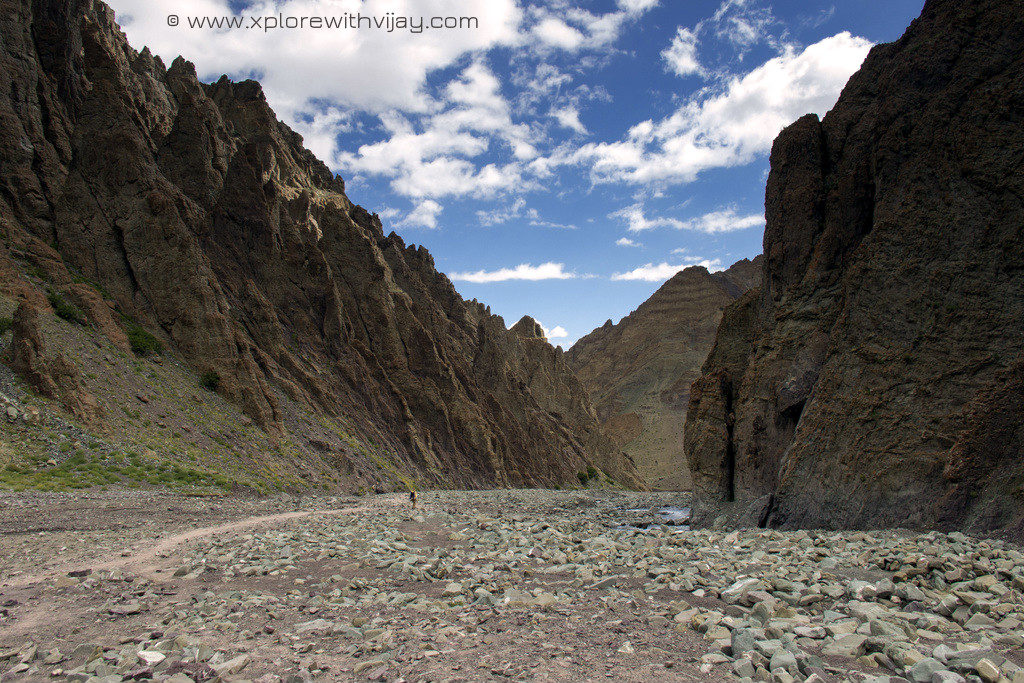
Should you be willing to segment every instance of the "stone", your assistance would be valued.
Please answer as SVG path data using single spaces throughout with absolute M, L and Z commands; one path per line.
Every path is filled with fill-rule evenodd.
M 980 659 L 976 665 L 976 669 L 980 677 L 987 683 L 994 683 L 1000 680 L 1002 674 L 998 666 L 988 659 Z
M 966 679 L 962 676 L 954 672 L 946 671 L 937 671 L 932 674 L 931 683 L 966 683 Z
M 602 590 L 613 586 L 619 583 L 623 577 L 620 576 L 609 576 L 594 583 L 587 587 L 590 590 Z
M 764 584 L 759 580 L 755 578 L 746 578 L 736 582 L 721 592 L 720 597 L 724 602 L 738 602 L 749 592 L 763 588 Z
M 863 652 L 863 646 L 868 637 L 858 634 L 850 634 L 840 636 L 825 644 L 823 648 L 823 652 L 828 655 L 834 655 L 852 657 L 859 655 Z
M 142 650 L 137 653 L 137 657 L 142 664 L 146 666 L 154 666 L 163 662 L 166 658 L 165 654 L 157 651 L 149 650 Z
M 913 584 L 907 583 L 901 583 L 896 588 L 896 594 L 902 599 L 908 601 L 923 601 L 927 598 L 922 590 Z
M 931 683 L 934 674 L 945 670 L 944 664 L 933 658 L 925 658 L 915 664 L 907 673 L 907 677 L 914 683 Z
M 328 632 L 333 631 L 334 623 L 322 618 L 296 624 L 295 629 L 296 633 L 304 633 L 312 631 L 319 631 Z
M 967 628 L 971 630 L 979 630 L 992 628 L 997 623 L 990 617 L 983 613 L 976 613 L 970 617 L 964 625 Z
M 748 652 L 754 651 L 755 647 L 756 635 L 751 629 L 734 629 L 731 634 L 731 645 L 733 657 L 738 657 Z
M 756 674 L 756 669 L 750 660 L 743 658 L 735 661 L 732 665 L 733 673 L 740 678 L 753 678 Z
M 904 640 L 906 637 L 904 630 L 882 620 L 873 620 L 869 622 L 869 630 L 871 635 L 876 636 L 884 636 L 890 638 L 897 637 Z
M 751 612 L 751 617 L 760 623 L 763 624 L 767 623 L 774 615 L 774 610 L 772 604 L 768 601 L 760 601 L 755 604 Z
M 222 677 L 235 674 L 242 670 L 249 662 L 249 654 L 242 654 L 220 664 L 212 664 L 211 666 L 218 676 Z
M 377 659 L 369 660 L 358 663 L 353 669 L 354 674 L 359 674 L 369 670 L 378 668 L 386 664 L 385 660 Z
M 108 612 L 117 615 L 124 616 L 137 614 L 144 610 L 140 602 L 136 601 L 130 601 L 128 602 L 115 605 L 108 608 Z
M 785 650 L 778 650 L 771 658 L 768 671 L 775 672 L 781 669 L 791 673 L 798 673 L 798 666 L 796 658 L 793 654 Z
M 101 656 L 103 651 L 100 645 L 93 643 L 84 643 L 75 647 L 70 656 L 74 660 L 78 660 L 91 661 Z

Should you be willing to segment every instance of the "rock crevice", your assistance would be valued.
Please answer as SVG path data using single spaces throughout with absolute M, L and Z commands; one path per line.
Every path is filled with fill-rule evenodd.
M 875 47 L 824 120 L 808 115 L 784 130 L 773 146 L 766 198 L 764 286 L 760 293 L 734 303 L 725 314 L 714 348 L 691 394 L 685 446 L 698 494 L 696 519 L 708 522 L 722 515 L 737 523 L 820 527 L 939 526 L 1022 534 L 1022 450 L 1009 413 L 994 406 L 994 396 L 1011 396 L 1024 342 L 1024 212 L 1020 166 L 1024 126 L 1024 5 L 1018 0 L 986 0 L 974 3 L 931 0 L 899 41 Z M 730 446 L 735 449 L 736 488 L 733 502 L 717 483 Z M 1003 435 L 997 443 L 985 436 L 988 428 Z

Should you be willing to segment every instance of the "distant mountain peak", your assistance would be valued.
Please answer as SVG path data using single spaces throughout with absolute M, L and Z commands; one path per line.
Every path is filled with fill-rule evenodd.
M 677 489 L 688 488 L 690 483 L 683 453 L 683 427 L 690 383 L 696 379 L 715 338 L 715 333 L 724 308 L 747 290 L 758 285 L 763 260 L 760 256 L 751 261 L 745 259 L 727 270 L 713 274 L 701 266 L 687 267 L 668 280 L 648 299 L 616 325 L 610 320 L 581 339 L 567 353 L 567 360 L 592 395 L 600 419 L 617 444 L 624 448 L 651 483 L 660 488 Z

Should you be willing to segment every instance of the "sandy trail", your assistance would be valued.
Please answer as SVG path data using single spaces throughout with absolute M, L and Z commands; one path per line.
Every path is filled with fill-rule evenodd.
M 88 569 L 94 571 L 131 570 L 150 579 L 158 578 L 155 571 L 162 564 L 156 560 L 179 545 L 195 540 L 257 527 L 275 525 L 309 517 L 363 512 L 367 511 L 367 507 L 350 507 L 336 509 L 297 511 L 260 516 L 253 516 L 218 525 L 193 529 L 157 539 L 143 550 L 114 558 L 89 562 Z M 73 560 L 40 573 L 22 575 L 1 585 L 6 589 L 18 589 L 55 579 L 72 571 L 83 570 L 83 560 Z

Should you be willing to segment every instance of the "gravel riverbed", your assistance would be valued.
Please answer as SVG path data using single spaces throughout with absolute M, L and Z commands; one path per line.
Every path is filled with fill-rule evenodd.
M 679 524 L 686 494 L 527 491 L 423 492 L 414 510 L 404 495 L 343 498 L 201 499 L 148 492 L 75 494 L 0 494 L 0 681 L 279 681 L 335 680 L 418 681 L 882 681 L 1024 683 L 1024 552 L 1008 542 L 941 533 L 691 530 Z

